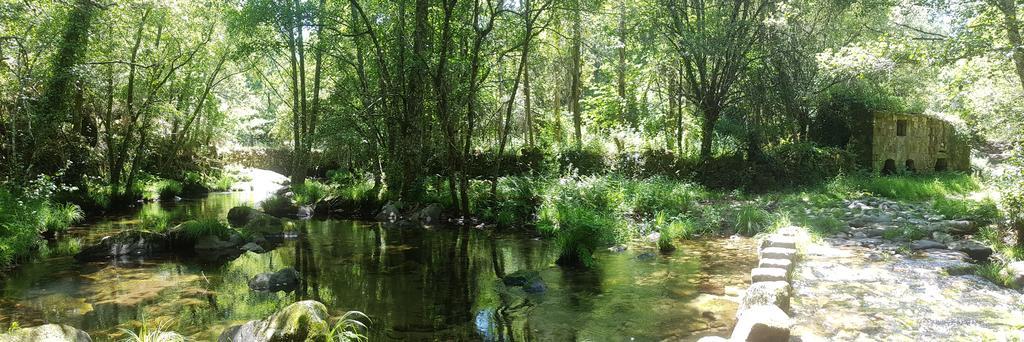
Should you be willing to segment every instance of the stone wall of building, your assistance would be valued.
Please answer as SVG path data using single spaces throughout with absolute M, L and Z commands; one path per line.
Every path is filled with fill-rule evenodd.
M 919 114 L 910 114 L 877 112 L 873 117 L 872 140 L 872 169 L 883 172 L 887 171 L 900 172 L 910 170 L 921 173 L 928 173 L 936 171 L 965 171 L 969 169 L 969 145 L 962 139 L 958 137 L 953 126 L 942 120 Z

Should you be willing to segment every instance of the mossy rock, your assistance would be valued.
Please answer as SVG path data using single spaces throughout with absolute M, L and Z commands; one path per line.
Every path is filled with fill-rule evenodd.
M 328 314 L 326 307 L 320 302 L 309 300 L 291 304 L 263 320 L 250 321 L 242 325 L 234 326 L 226 330 L 219 336 L 218 341 L 223 342 L 245 341 L 250 342 L 300 342 L 325 341 L 329 328 L 327 320 Z
M 54 324 L 48 324 L 29 328 L 22 328 L 0 335 L 0 342 L 92 342 L 91 338 L 86 332 L 70 326 Z

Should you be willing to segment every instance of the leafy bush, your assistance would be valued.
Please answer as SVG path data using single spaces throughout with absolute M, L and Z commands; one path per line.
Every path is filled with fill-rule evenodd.
M 765 231 L 769 227 L 773 224 L 772 215 L 766 211 L 755 206 L 747 204 L 740 207 L 735 218 L 735 228 L 738 233 L 747 236 L 752 236 Z
M 30 255 L 30 252 L 38 246 L 40 241 L 39 234 L 40 225 L 43 220 L 39 215 L 46 203 L 41 200 L 17 196 L 7 189 L 0 188 L 0 267 L 7 267 Z

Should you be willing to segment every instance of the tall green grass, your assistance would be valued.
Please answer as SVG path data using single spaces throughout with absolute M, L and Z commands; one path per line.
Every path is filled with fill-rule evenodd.
M 369 341 L 365 334 L 368 328 L 361 320 L 370 321 L 369 317 L 361 312 L 357 311 L 348 311 L 338 319 L 336 323 L 327 332 L 326 336 L 326 341 L 331 342 L 336 342 Z
M 58 232 L 66 230 L 69 225 L 81 219 L 83 214 L 80 208 L 71 204 L 56 204 L 45 198 L 36 198 L 25 195 L 17 195 L 13 191 L 0 187 L 0 268 L 10 266 L 32 255 L 34 251 L 40 250 L 49 255 L 49 247 L 41 237 L 41 232 Z
M 181 183 L 177 181 L 158 178 L 148 182 L 143 186 L 142 195 L 143 199 L 148 201 L 159 200 L 170 200 L 181 195 L 183 191 L 183 187 Z
M 751 204 L 745 204 L 738 209 L 735 219 L 734 227 L 739 234 L 747 236 L 753 236 L 765 231 L 772 226 L 773 220 L 773 216 L 766 211 Z
M 335 187 L 315 180 L 307 179 L 302 184 L 292 185 L 292 190 L 294 194 L 293 200 L 295 204 L 302 206 L 307 205 L 315 205 L 334 195 Z
M 841 198 L 852 194 L 864 193 L 901 201 L 921 201 L 941 199 L 952 196 L 964 195 L 981 189 L 981 183 L 979 179 L 968 174 L 950 173 L 931 175 L 910 175 L 888 176 L 861 175 L 850 177 L 840 177 L 834 180 L 828 189 Z
M 214 218 L 206 218 L 204 219 L 200 219 L 187 221 L 181 224 L 181 233 L 185 237 L 193 240 L 198 239 L 204 236 L 216 236 L 223 239 L 229 238 L 233 234 L 237 232 L 218 219 Z
M 84 219 L 84 213 L 80 207 L 76 205 L 68 203 L 61 204 L 47 203 L 42 206 L 40 211 L 40 215 L 42 219 L 42 223 L 43 231 L 56 232 L 63 232 L 72 224 Z

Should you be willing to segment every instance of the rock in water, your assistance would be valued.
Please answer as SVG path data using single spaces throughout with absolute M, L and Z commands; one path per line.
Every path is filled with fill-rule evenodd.
M 785 342 L 789 341 L 792 322 L 788 315 L 779 308 L 771 305 L 764 305 L 750 308 L 739 313 L 737 323 L 732 333 L 730 340 L 736 341 L 777 342 Z
M 234 326 L 227 329 L 219 336 L 218 342 L 238 342 L 303 341 L 324 341 L 330 328 L 327 321 L 328 315 L 326 307 L 320 302 L 308 300 L 291 304 L 263 320 L 250 321 L 242 325 Z
M 1018 289 L 1024 288 L 1024 261 L 1016 261 L 1008 264 L 1001 273 L 1008 278 L 1011 287 Z
M 22 328 L 0 335 L 0 342 L 92 342 L 91 338 L 86 332 L 70 326 L 54 324 L 48 324 L 29 328 Z
M 439 223 L 442 211 L 440 204 L 432 203 L 410 216 L 409 220 L 423 224 L 434 224 Z
M 290 291 L 295 289 L 299 282 L 299 273 L 293 268 L 286 268 L 275 272 L 262 273 L 249 280 L 248 285 L 253 291 L 266 292 Z
M 757 306 L 766 305 L 773 305 L 778 307 L 787 312 L 790 306 L 790 298 L 791 288 L 788 282 L 782 281 L 769 281 L 767 282 L 760 282 L 752 284 L 747 290 L 741 301 L 739 311 L 741 312 Z
M 253 242 L 249 242 L 242 246 L 240 249 L 242 251 L 257 253 L 264 253 L 265 249 L 259 245 Z
M 974 260 L 983 262 L 988 260 L 993 253 L 993 250 L 989 247 L 977 241 L 971 240 L 966 240 L 956 244 L 954 249 L 964 253 L 971 257 Z
M 546 291 L 546 286 L 543 281 L 538 272 L 527 270 L 520 270 L 509 274 L 502 278 L 502 282 L 507 286 L 514 287 L 522 287 L 525 292 L 532 293 L 541 293 Z
M 253 219 L 257 216 L 262 213 L 250 207 L 246 206 L 238 206 L 230 209 L 227 215 L 228 222 L 233 226 L 238 227 L 242 227 L 249 223 Z
M 401 217 L 401 213 L 399 209 L 399 205 L 393 202 L 389 202 L 383 206 L 380 212 L 375 218 L 378 221 L 393 223 L 398 221 Z
M 939 242 L 928 240 L 917 240 L 910 243 L 910 249 L 915 250 L 938 249 L 944 249 L 947 247 Z
M 120 257 L 136 257 L 151 256 L 156 254 L 165 253 L 170 251 L 170 244 L 167 237 L 162 234 L 145 231 L 124 231 L 112 236 L 105 237 L 96 244 L 85 248 L 75 256 L 77 260 L 86 261 L 94 261 L 103 260 Z
M 314 208 L 311 206 L 300 206 L 298 208 L 296 216 L 300 219 L 311 219 L 314 215 Z

